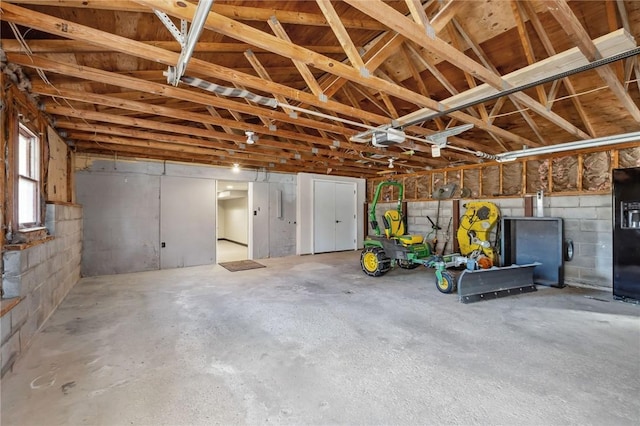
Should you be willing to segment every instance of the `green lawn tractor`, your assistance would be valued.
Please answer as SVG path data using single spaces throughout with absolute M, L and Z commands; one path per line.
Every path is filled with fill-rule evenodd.
M 397 265 L 405 269 L 413 269 L 424 264 L 424 261 L 432 256 L 433 250 L 429 242 L 424 241 L 424 237 L 420 235 L 412 235 L 407 233 L 406 219 L 402 212 L 402 207 L 404 188 L 401 183 L 393 181 L 385 181 L 380 183 L 376 189 L 374 198 L 369 210 L 369 222 L 374 234 L 368 236 L 364 242 L 364 249 L 361 255 L 361 268 L 367 275 L 377 277 L 384 274 Z M 376 208 L 381 196 L 382 189 L 388 186 L 397 188 L 398 196 L 396 209 L 386 211 L 382 217 L 384 233 L 381 229 L 376 217 Z

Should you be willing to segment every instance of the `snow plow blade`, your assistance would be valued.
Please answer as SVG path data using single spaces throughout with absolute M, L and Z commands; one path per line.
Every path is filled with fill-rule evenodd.
M 458 294 L 461 303 L 472 303 L 474 302 L 536 291 L 536 287 L 533 281 L 533 269 L 540 264 L 536 262 L 531 264 L 521 265 L 513 265 L 506 267 L 495 267 L 490 269 L 470 270 L 464 270 L 460 275 L 458 279 Z

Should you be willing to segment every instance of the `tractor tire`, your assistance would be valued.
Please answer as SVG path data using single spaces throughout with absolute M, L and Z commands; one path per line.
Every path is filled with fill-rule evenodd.
M 361 254 L 361 268 L 368 276 L 378 277 L 388 272 L 391 267 L 391 260 L 386 255 L 383 249 L 379 247 L 366 247 Z
M 421 265 L 418 263 L 414 263 L 408 260 L 398 260 L 398 264 L 401 268 L 406 269 L 414 269 L 416 268 Z
M 442 271 L 441 274 L 442 279 L 439 280 L 436 274 L 436 286 L 438 290 L 442 293 L 449 294 L 455 292 L 457 287 L 455 278 L 452 274 L 446 271 Z

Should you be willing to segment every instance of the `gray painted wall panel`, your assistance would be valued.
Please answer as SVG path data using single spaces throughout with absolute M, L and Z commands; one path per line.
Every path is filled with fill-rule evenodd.
M 162 269 L 210 264 L 215 262 L 216 241 L 215 235 L 216 195 L 215 180 L 167 176 L 161 176 L 161 227 L 160 237 L 162 243 L 166 243 L 165 247 L 161 247 L 161 257 L 160 261 Z
M 160 180 L 159 176 L 144 175 L 118 171 L 113 174 L 105 173 L 88 173 L 79 171 L 76 180 L 78 202 L 84 206 L 84 238 L 82 272 L 83 276 L 92 276 L 152 270 L 159 269 L 159 202 Z
M 269 249 L 270 257 L 280 257 L 294 255 L 296 248 L 296 185 L 288 183 L 270 183 L 270 222 L 269 228 L 270 232 L 269 245 Z M 282 217 L 277 217 L 278 190 L 281 191 L 282 213 Z

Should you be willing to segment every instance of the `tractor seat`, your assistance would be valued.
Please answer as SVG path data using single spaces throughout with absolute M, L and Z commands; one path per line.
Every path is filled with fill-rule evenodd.
M 405 235 L 405 225 L 401 213 L 396 210 L 389 210 L 384 213 L 383 222 L 385 230 L 385 234 L 387 238 L 395 238 L 405 245 L 419 244 L 423 242 L 423 237 L 420 235 Z

